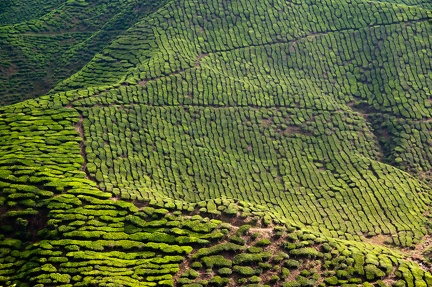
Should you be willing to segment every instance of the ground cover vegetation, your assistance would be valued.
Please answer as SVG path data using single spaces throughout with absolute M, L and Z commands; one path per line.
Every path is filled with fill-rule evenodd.
M 89 61 L 108 44 L 132 25 L 162 5 L 165 1 L 154 1 L 150 3 L 144 3 L 140 1 L 118 1 L 114 2 L 105 0 L 95 1 L 66 1 L 62 0 L 50 1 L 24 1 L 9 0 L 0 2 L 0 48 L 2 52 L 0 56 L 0 91 L 2 105 L 15 103 L 30 98 L 46 94 L 58 83 L 76 72 Z
M 432 101 L 431 3 L 424 1 L 145 1 L 29 1 L 24 4 L 11 0 L 0 4 L 0 104 L 0 196 L 0 286 L 258 286 L 431 286 L 431 229 Z

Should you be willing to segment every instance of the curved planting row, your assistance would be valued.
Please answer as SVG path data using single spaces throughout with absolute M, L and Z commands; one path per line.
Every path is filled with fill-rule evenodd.
M 165 196 L 194 203 L 209 198 L 229 197 L 265 205 L 291 221 L 335 237 L 359 239 L 364 236 L 389 235 L 389 242 L 410 247 L 424 237 L 429 188 L 399 169 L 410 171 L 423 179 L 431 170 L 430 62 L 428 9 L 421 6 L 394 5 L 384 2 L 364 3 L 360 1 L 336 5 L 331 1 L 321 3 L 291 2 L 284 3 L 263 1 L 255 3 L 213 1 L 197 4 L 181 0 L 165 6 L 130 29 L 78 73 L 60 85 L 58 89 L 88 88 L 58 93 L 54 99 L 57 105 L 77 108 L 81 114 L 87 161 L 86 170 L 102 189 L 126 199 L 152 199 Z
M 114 197 L 111 193 L 100 191 L 82 170 L 86 164 L 80 153 L 81 133 L 79 114 L 73 109 L 48 109 L 46 100 L 28 101 L 2 109 L 0 128 L 9 137 L 3 137 L 1 143 L 0 181 L 2 186 L 0 197 L 2 203 L 0 243 L 0 284 L 7 286 L 168 286 L 235 286 L 260 283 L 276 286 L 298 286 L 356 284 L 363 283 L 367 286 L 427 286 L 431 284 L 431 275 L 405 259 L 407 255 L 385 248 L 363 243 L 333 239 L 288 223 L 283 225 L 284 219 L 262 207 L 229 199 L 218 199 L 191 203 L 162 196 L 145 201 L 128 202 Z

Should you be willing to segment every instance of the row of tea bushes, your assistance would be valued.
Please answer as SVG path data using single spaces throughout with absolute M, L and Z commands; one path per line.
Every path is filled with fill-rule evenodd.
M 317 94 L 325 94 L 330 102 L 340 101 L 346 103 L 360 98 L 379 111 L 409 118 L 420 119 L 430 116 L 427 99 L 427 86 L 431 83 L 427 76 L 428 58 L 426 54 L 418 60 L 416 54 L 404 51 L 412 48 L 427 53 L 428 42 L 423 41 L 427 34 L 426 22 L 413 23 L 417 36 L 405 36 L 412 39 L 414 47 L 400 44 L 397 51 L 390 47 L 381 50 L 381 55 L 372 54 L 375 48 L 372 42 L 369 47 L 361 43 L 351 45 L 363 38 L 374 38 L 383 43 L 393 43 L 392 36 L 385 36 L 386 31 L 397 35 L 406 30 L 399 31 L 402 25 L 385 26 L 381 32 L 377 29 L 365 29 L 360 32 L 350 31 L 328 35 L 322 35 L 295 43 L 299 51 L 293 51 L 291 45 L 278 43 L 274 45 L 254 46 L 226 52 L 213 52 L 208 57 L 199 54 L 183 56 L 193 58 L 187 62 L 195 63 L 197 56 L 200 62 L 199 68 L 189 64 L 181 64 L 182 68 L 178 68 L 177 60 L 167 51 L 169 62 L 157 64 L 158 57 L 154 56 L 141 68 L 143 72 L 136 76 L 133 82 L 150 81 L 150 87 L 131 87 L 127 93 L 120 89 L 120 98 L 117 102 L 136 102 L 167 105 L 177 104 L 244 105 L 270 106 L 277 105 L 289 106 L 295 104 L 301 107 L 311 107 L 318 108 L 316 100 L 320 99 Z M 413 76 L 409 73 L 399 74 L 398 70 L 409 69 L 405 63 L 400 67 L 394 67 L 393 54 L 406 54 L 410 57 L 405 61 L 416 66 L 411 69 L 417 71 Z M 336 43 L 346 43 L 349 47 L 340 46 L 330 57 L 321 57 Z M 310 91 L 306 98 L 296 98 L 296 94 L 301 94 L 304 89 Z M 304 83 L 300 80 L 306 75 L 314 81 Z M 104 96 L 118 98 L 118 94 L 112 91 Z M 127 44 L 122 47 L 134 53 L 137 48 L 130 48 Z M 163 66 L 173 70 L 161 72 Z M 244 98 L 245 91 L 249 94 L 257 94 Z M 416 78 L 410 79 L 401 77 L 410 75 Z M 107 58 L 99 60 L 109 64 Z M 117 67 L 109 70 L 121 72 Z M 96 104 L 99 99 L 94 102 L 84 102 L 88 104 Z M 373 93 L 382 98 L 374 99 Z M 167 93 L 161 93 L 165 85 Z M 85 73 L 92 74 L 91 68 Z M 117 54 L 117 61 L 122 58 Z M 335 53 L 343 56 L 338 58 Z M 385 70 L 385 75 L 379 69 Z M 400 94 L 395 99 L 395 93 Z M 163 76 L 168 78 L 158 79 Z
M 69 87 L 111 84 L 116 86 L 99 92 L 89 90 L 87 95 L 69 96 L 73 106 L 85 106 L 140 103 L 150 105 L 250 106 L 267 108 L 277 106 L 307 108 L 315 110 L 347 110 L 365 117 L 378 139 L 383 161 L 415 173 L 430 169 L 432 159 L 428 147 L 431 135 L 427 126 L 418 127 L 415 121 L 427 121 L 431 118 L 429 97 L 431 56 L 427 10 L 420 7 L 390 6 L 384 3 L 374 3 L 367 9 L 360 9 L 361 3 L 349 7 L 341 6 L 337 10 L 354 9 L 364 24 L 348 22 L 344 28 L 327 27 L 322 29 L 310 27 L 302 27 L 303 32 L 296 31 L 290 39 L 282 41 L 269 38 L 261 41 L 241 38 L 249 35 L 253 27 L 262 27 L 264 17 L 266 25 L 277 26 L 290 22 L 273 20 L 266 14 L 290 15 L 288 9 L 312 10 L 318 22 L 324 12 L 317 12 L 314 3 L 280 3 L 272 9 L 254 9 L 266 3 L 243 7 L 244 3 L 226 4 L 214 2 L 198 5 L 183 3 L 188 9 L 181 11 L 170 5 L 156 13 L 152 19 L 140 22 L 116 41 L 84 69 L 68 80 Z M 388 117 L 399 121 L 394 134 L 389 137 L 379 132 Z M 391 142 L 395 138 L 407 138 L 419 148 L 417 154 L 413 154 L 412 149 Z M 213 11 L 235 9 L 228 5 L 241 6 L 238 19 L 231 23 L 226 13 Z M 412 130 L 417 130 L 418 134 L 406 135 L 399 131 L 406 124 Z M 305 24 L 299 21 L 287 27 L 279 27 L 283 31 L 290 31 Z M 200 18 L 192 15 L 202 15 L 199 31 L 193 30 Z M 245 23 L 251 27 L 227 32 Z M 373 18 L 382 19 L 380 23 L 370 24 Z M 327 19 L 319 25 L 330 25 Z M 319 3 L 332 8 L 332 3 Z M 270 33 L 271 29 L 267 27 L 264 32 Z
M 130 203 L 112 198 L 111 194 L 100 191 L 93 182 L 85 178 L 85 173 L 81 170 L 84 163 L 79 146 L 82 139 L 79 135 L 79 126 L 74 126 L 78 119 L 78 113 L 71 109 L 46 109 L 41 101 L 29 101 L 1 109 L 0 129 L 5 136 L 0 141 L 1 158 L 0 165 L 0 200 L 2 208 L 0 216 L 0 286 L 86 286 L 118 284 L 125 286 L 172 286 L 172 276 L 179 270 L 178 265 L 189 252 L 194 248 L 221 238 L 228 232 L 229 225 L 197 214 L 193 216 L 183 216 L 181 211 L 171 212 L 163 207 L 169 205 L 171 210 L 176 208 L 172 201 L 153 203 L 150 207 L 141 203 L 141 209 Z M 209 213 L 217 210 L 216 204 L 205 203 L 200 209 Z M 231 216 L 236 216 L 236 202 L 226 202 L 231 208 Z M 185 208 L 189 214 L 200 212 L 193 205 Z M 248 208 L 244 207 L 246 217 Z
M 0 125 L 2 136 L 0 140 L 0 202 L 4 209 L 1 214 L 2 223 L 0 229 L 3 235 L 14 232 L 24 239 L 29 240 L 36 237 L 37 230 L 45 224 L 46 212 L 40 208 L 46 205 L 48 200 L 52 197 L 71 188 L 67 179 L 76 178 L 79 187 L 79 179 L 85 176 L 80 170 L 84 162 L 80 154 L 79 144 L 82 140 L 72 124 L 77 120 L 78 112 L 68 109 L 45 110 L 40 103 L 28 102 L 24 104 L 18 104 L 1 110 Z
M 68 205 L 74 202 L 73 206 L 49 205 L 50 210 L 47 227 L 49 234 L 52 239 L 40 241 L 34 244 L 30 250 L 46 259 L 33 257 L 36 262 L 42 262 L 43 266 L 35 265 L 30 268 L 22 268 L 16 272 L 25 278 L 30 278 L 30 282 L 46 284 L 59 283 L 66 283 L 70 286 L 109 286 L 114 283 L 124 286 L 173 286 L 172 277 L 179 270 L 178 265 L 183 259 L 185 255 L 193 250 L 192 246 L 198 246 L 223 237 L 226 229 L 218 228 L 220 221 L 212 220 L 198 215 L 188 218 L 181 216 L 181 212 L 173 214 L 166 209 L 155 206 L 145 206 L 140 210 L 132 204 L 121 201 L 113 201 L 107 193 L 100 193 L 105 198 L 98 198 L 92 195 L 79 194 L 78 190 L 75 194 L 68 193 L 54 201 Z M 57 279 L 62 277 L 64 281 Z
M 204 107 L 194 106 L 160 107 L 140 105 L 125 105 L 106 107 L 82 108 L 87 162 L 86 170 L 98 183 L 101 188 L 126 199 L 152 199 L 162 195 L 189 202 L 196 202 L 212 198 L 229 197 L 268 206 L 288 219 L 313 228 L 330 236 L 346 236 L 358 239 L 361 235 L 373 236 L 382 233 L 392 235 L 393 244 L 410 246 L 421 239 L 426 232 L 422 215 L 430 201 L 426 187 L 399 170 L 370 159 L 380 157 L 374 146 L 374 140 L 362 118 L 347 111 L 330 112 L 305 109 L 234 107 Z M 352 154 L 352 146 L 358 146 L 357 154 Z M 407 212 L 416 216 L 406 216 Z
M 369 3 L 367 9 L 361 1 L 352 4 L 342 3 L 335 8 L 331 1 L 317 5 L 312 1 L 308 3 L 273 2 L 269 8 L 269 2 L 261 2 L 250 5 L 242 2 L 224 3 L 213 1 L 196 5 L 187 1 L 165 6 L 151 17 L 133 27 L 104 52 L 105 57 L 99 56 L 94 63 L 98 63 L 99 68 L 95 70 L 90 66 L 77 74 L 70 84 L 94 85 L 96 81 L 106 82 L 102 76 L 107 70 L 128 75 L 126 81 L 134 83 L 188 68 L 201 57 L 209 53 L 225 52 L 284 43 L 290 48 L 287 59 L 301 57 L 301 61 L 297 61 L 296 73 L 306 64 L 313 78 L 321 77 L 320 69 L 326 68 L 329 75 L 334 74 L 332 64 L 338 70 L 340 65 L 352 64 L 355 68 L 357 61 L 364 69 L 373 64 L 378 66 L 388 60 L 392 64 L 394 54 L 403 54 L 406 62 L 417 65 L 416 54 L 412 53 L 411 46 L 422 53 L 427 53 L 427 42 L 421 43 L 427 33 L 427 10 L 420 7 L 396 6 L 383 3 Z M 158 48 L 149 61 L 146 56 L 141 58 L 141 64 L 131 60 L 132 55 L 140 55 L 140 51 L 150 48 Z M 392 37 L 396 39 L 403 38 L 396 46 L 378 50 L 379 54 L 375 55 L 377 44 L 392 43 Z M 143 43 L 136 40 L 137 34 L 148 34 L 151 29 L 156 39 L 150 37 Z M 309 14 L 316 22 L 301 20 Z M 361 38 L 369 38 L 373 40 L 362 44 Z M 320 52 L 316 54 L 308 52 L 311 48 Z M 359 72 L 352 70 L 353 75 L 360 77 Z M 328 39 L 323 43 L 319 39 L 323 36 Z M 341 12 L 351 20 L 341 18 Z M 343 22 L 342 27 L 337 27 L 339 22 Z M 328 13 L 336 9 L 339 13 Z M 133 62 L 138 66 L 127 66 Z M 321 58 L 323 54 L 327 54 L 325 59 Z M 424 54 L 421 59 L 427 59 Z M 179 5 L 185 9 L 178 9 Z M 340 60 L 336 57 L 341 55 Z
M 2 188 L 0 194 L 2 202 L 0 245 L 0 284 L 7 286 L 141 286 L 174 286 L 191 284 L 206 286 L 238 285 L 265 283 L 287 286 L 311 286 L 320 281 L 324 285 L 359 284 L 366 282 L 379 286 L 427 286 L 431 284 L 431 275 L 399 254 L 388 249 L 367 244 L 330 239 L 292 224 L 274 225 L 285 221 L 282 217 L 254 204 L 223 198 L 192 203 L 188 201 L 162 196 L 145 201 L 135 200 L 131 202 L 116 198 L 111 193 L 101 191 L 82 170 L 88 164 L 81 154 L 82 131 L 86 129 L 85 119 L 81 122 L 79 113 L 73 109 L 49 109 L 46 99 L 36 101 L 28 101 L 1 109 L 0 128 L 8 136 L 1 139 L 1 175 Z M 377 164 L 373 167 L 377 174 L 388 173 L 390 168 Z
M 221 3 L 214 1 L 197 4 L 182 0 L 181 5 L 167 5 L 135 25 L 95 57 L 85 68 L 57 87 L 56 91 L 86 87 L 92 87 L 77 93 L 61 93 L 71 100 L 70 105 L 77 106 L 144 104 L 149 105 L 249 106 L 269 108 L 277 106 L 333 111 L 342 109 L 363 116 L 378 139 L 376 146 L 382 154 L 380 160 L 411 172 L 419 174 L 430 169 L 432 158 L 429 147 L 431 136 L 427 123 L 418 127 L 417 121 L 429 121 L 432 116 L 430 112 L 430 76 L 431 58 L 428 10 L 418 2 L 411 6 L 395 5 L 384 2 L 368 3 L 367 9 L 360 0 L 352 4 L 342 3 L 336 7 L 332 1 L 317 4 L 313 1 L 301 3 L 272 1 L 271 8 L 264 8 L 270 3 L 262 2 L 247 6 L 245 2 Z M 379 132 L 389 119 L 397 123 L 391 134 Z M 406 125 L 416 133 L 402 133 Z M 403 141 L 413 143 L 416 153 Z M 97 89 L 101 86 L 114 85 L 105 89 Z M 334 127 L 324 129 L 327 133 Z M 315 21 L 301 21 L 310 18 Z
M 432 134 L 427 131 L 432 131 L 432 123 L 430 120 L 418 121 L 407 119 L 403 119 L 392 116 L 379 114 L 371 116 L 371 120 L 378 128 L 377 133 L 388 139 L 382 141 L 382 147 L 387 150 L 392 164 L 402 169 L 404 169 L 418 175 L 423 178 L 424 173 L 430 174 L 432 158 L 432 151 L 429 146 L 432 142 Z M 425 180 L 430 183 L 430 179 L 426 177 Z
M 380 248 L 374 248 L 362 243 L 346 243 L 325 239 L 314 234 L 300 230 L 295 231 L 278 227 L 272 228 L 258 228 L 248 224 L 240 226 L 226 241 L 197 251 L 182 264 L 180 275 L 177 279 L 178 286 L 417 286 L 421 285 L 428 286 L 432 284 L 432 278 L 430 274 L 416 268 L 413 264 L 402 260 L 393 252 Z
M 419 7 L 391 7 L 379 23 L 370 24 L 369 10 L 342 6 L 361 14 L 362 24 L 349 22 L 345 28 L 312 29 L 313 34 L 296 32 L 289 41 L 253 41 L 248 38 L 230 42 L 226 37 L 243 38 L 242 23 L 250 23 L 260 27 L 262 19 L 250 15 L 273 12 L 258 11 L 239 2 L 243 16 L 233 25 L 239 29 L 236 33 L 221 33 L 228 24 L 225 15 L 213 11 L 226 8 L 222 2 L 201 4 L 183 3 L 190 8 L 180 11 L 169 5 L 155 13 L 153 20 L 143 21 L 127 32 L 70 81 L 92 86 L 100 82 L 114 85 L 62 93 L 57 96 L 71 99 L 66 105 L 78 108 L 82 114 L 87 162 L 86 170 L 101 188 L 123 198 L 157 200 L 162 196 L 193 202 L 225 196 L 268 206 L 287 218 L 335 237 L 342 236 L 349 239 L 382 234 L 392 235 L 391 241 L 397 245 L 412 246 L 426 233 L 424 213 L 429 203 L 428 189 L 398 169 L 379 164 L 377 160 L 422 171 L 431 167 L 428 95 L 428 40 L 427 11 Z M 315 9 L 313 4 L 286 3 L 280 7 Z M 201 32 L 183 27 L 187 21 L 200 21 Z M 192 11 L 211 14 L 201 19 L 191 16 Z M 379 129 L 390 123 L 394 124 L 386 134 Z M 372 10 L 387 7 L 385 3 L 374 3 Z M 107 71 L 111 71 L 110 79 L 103 80 Z M 414 73 L 404 73 L 410 64 Z M 225 47 L 212 44 L 220 39 Z M 404 13 L 406 18 L 398 19 L 398 13 Z M 150 37 L 139 37 L 139 30 Z M 273 26 L 286 24 L 269 21 Z M 400 61 L 395 56 L 408 55 Z M 213 8 L 202 11 L 206 4 Z
M 11 238 L 2 238 L 0 245 L 3 256 L 0 260 L 1 282 L 18 286 L 96 286 L 183 286 L 189 284 L 201 284 L 196 286 L 240 286 L 257 283 L 270 284 L 274 286 L 313 286 L 320 282 L 322 287 L 344 284 L 360 284 L 364 282 L 365 286 L 430 286 L 432 277 L 413 263 L 405 260 L 398 254 L 385 248 L 371 246 L 367 244 L 330 240 L 310 232 L 283 226 L 263 227 L 264 220 L 249 218 L 243 213 L 240 222 L 236 216 L 226 222 L 200 215 L 196 207 L 187 213 L 150 204 L 140 204 L 139 208 L 131 203 L 112 199 L 110 194 L 98 191 L 93 187 L 84 185 L 79 189 L 73 189 L 49 200 L 46 226 L 38 234 L 39 240 L 31 243 Z M 209 203 L 199 203 L 197 207 L 201 205 L 209 207 Z M 213 203 L 215 209 L 220 209 L 217 204 Z M 240 211 L 245 207 L 238 204 Z

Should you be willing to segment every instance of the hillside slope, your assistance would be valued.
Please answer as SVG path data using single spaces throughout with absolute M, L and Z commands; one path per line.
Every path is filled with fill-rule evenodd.
M 198 5 L 186 1 L 170 3 L 131 28 L 79 72 L 57 86 L 63 105 L 77 108 L 83 119 L 83 132 L 88 173 L 102 188 L 124 198 L 151 198 L 157 194 L 191 202 L 224 196 L 266 205 L 290 220 L 333 236 L 349 233 L 346 237 L 359 239 L 359 235 L 387 234 L 395 244 L 409 246 L 425 234 L 425 214 L 429 200 L 429 189 L 402 169 L 420 175 L 430 173 L 431 156 L 430 61 L 430 24 L 427 9 L 390 3 L 368 3 L 368 9 L 363 9 L 364 3 L 329 2 L 319 5 L 292 2 L 284 3 L 261 1 L 250 7 L 246 4 L 216 1 Z M 328 13 L 337 7 L 337 13 Z
M 0 284 L 24 286 L 165 286 L 181 286 L 269 284 L 273 286 L 356 285 L 432 286 L 429 207 L 431 203 L 432 130 L 431 4 L 425 1 L 211 1 L 203 3 L 184 0 L 162 2 L 116 1 L 70 1 L 49 5 L 37 0 L 28 21 L 13 14 L 12 0 L 0 14 L 0 67 L 1 103 L 5 105 L 49 92 L 40 98 L 2 107 L 0 118 L 0 210 L 1 234 Z M 34 88 L 46 79 L 45 88 Z
M 79 70 L 108 44 L 135 23 L 164 4 L 164 1 L 118 1 L 114 2 L 105 0 L 91 1 L 66 1 L 62 0 L 50 1 L 41 0 L 29 1 L 18 1 L 10 0 L 0 3 L 0 64 L 0 104 L 2 105 L 14 103 L 48 93 L 58 82 L 67 78 Z

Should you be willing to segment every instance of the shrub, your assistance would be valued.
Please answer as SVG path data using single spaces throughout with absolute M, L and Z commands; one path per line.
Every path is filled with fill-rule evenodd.
M 201 263 L 201 262 L 196 261 L 192 263 L 191 266 L 193 268 L 202 268 L 203 266 Z
M 259 240 L 257 243 L 256 241 L 256 246 L 267 246 L 271 244 L 271 241 L 268 239 L 263 239 Z
M 194 280 L 184 277 L 182 277 L 178 279 L 177 282 L 177 283 L 182 285 L 183 286 L 188 286 L 193 285 L 192 283 Z
M 237 266 L 234 266 L 233 270 L 242 275 L 249 276 L 251 276 L 255 274 L 257 272 L 252 267 L 246 266 L 241 266 L 235 265 Z
M 259 277 L 255 275 L 251 277 L 250 276 L 249 282 L 254 283 L 258 283 L 262 281 L 263 280 Z
M 365 271 L 366 278 L 369 280 L 373 280 L 377 278 L 381 278 L 385 276 L 387 274 L 381 270 L 374 265 L 370 264 L 367 264 L 364 269 Z
M 324 279 L 325 283 L 329 284 L 330 285 L 338 285 L 339 283 L 339 281 L 337 277 L 335 276 L 334 276 Z
M 233 262 L 230 260 L 220 255 L 215 255 L 213 256 L 203 257 L 202 260 L 205 265 L 209 268 L 213 268 L 214 266 L 219 267 L 231 267 Z
M 265 252 L 265 253 L 254 254 L 244 253 L 239 254 L 234 257 L 233 262 L 235 264 L 242 264 L 247 263 L 260 262 L 263 260 L 267 259 L 271 256 L 270 253 Z
M 214 254 L 219 254 L 226 251 L 233 251 L 231 252 L 244 251 L 245 247 L 241 245 L 233 244 L 235 243 L 227 242 L 229 243 L 225 243 L 206 248 L 202 248 L 198 250 L 198 252 L 193 255 L 192 258 L 196 259 L 197 258 Z
M 295 269 L 299 268 L 301 264 L 299 261 L 292 259 L 288 259 L 284 264 L 284 266 L 288 268 Z
M 214 284 L 216 286 L 224 286 L 222 285 L 228 284 L 229 280 L 228 278 L 223 278 L 217 275 L 218 276 L 213 277 L 209 282 L 210 284 Z
M 299 287 L 302 285 L 298 282 L 296 281 L 293 281 L 289 282 L 284 282 L 282 285 L 282 287 Z
M 234 243 L 242 245 L 243 245 L 247 242 L 244 239 L 236 235 L 234 235 L 230 237 L 229 240 Z
M 300 248 L 291 250 L 290 253 L 291 255 L 298 256 L 305 256 L 309 258 L 314 258 L 318 257 L 319 258 L 323 257 L 323 254 L 315 249 L 310 247 L 306 247 L 304 248 Z
M 237 231 L 237 235 L 241 236 L 245 234 L 251 227 L 251 225 L 245 224 L 246 225 L 242 225 Z
M 247 250 L 249 253 L 259 253 L 263 251 L 263 248 L 254 246 L 249 247 Z
M 272 268 L 274 266 L 270 263 L 264 262 L 260 262 L 258 263 L 259 267 L 261 267 L 262 269 L 266 269 L 268 270 Z
M 283 267 L 281 270 L 281 278 L 285 279 L 289 277 L 288 276 L 292 273 L 287 268 Z
M 69 283 L 71 279 L 71 276 L 67 274 L 51 273 L 50 276 L 54 281 L 54 282 L 63 283 Z
M 8 238 L 1 241 L 0 242 L 0 246 L 5 246 L 10 247 L 16 249 L 20 249 L 22 244 L 20 240 L 16 239 L 15 239 Z
M 232 273 L 232 269 L 227 267 L 222 268 L 218 269 L 217 273 L 221 275 L 231 275 Z
M 198 277 L 199 275 L 199 274 L 196 270 L 192 269 L 189 269 L 185 271 L 181 276 L 182 277 L 192 278 L 193 279 Z

